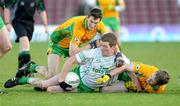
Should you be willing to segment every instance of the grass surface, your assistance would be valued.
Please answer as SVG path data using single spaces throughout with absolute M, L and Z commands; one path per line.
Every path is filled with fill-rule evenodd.
M 46 106 L 50 105 L 55 106 L 70 106 L 68 105 L 77 106 L 102 106 L 100 105 L 107 106 L 132 106 L 130 105 L 137 106 L 180 106 L 180 100 L 179 102 L 180 92 L 180 82 L 179 78 L 180 74 L 180 43 L 175 42 L 171 43 L 162 43 L 156 42 L 158 43 L 123 43 L 123 51 L 126 55 L 128 57 L 133 61 L 138 61 L 143 63 L 157 66 L 160 68 L 167 69 L 170 74 L 171 78 L 170 82 L 168 83 L 166 91 L 162 94 L 134 93 L 106 93 L 102 94 L 96 93 L 64 93 L 52 94 L 44 92 L 35 92 L 32 87 L 27 85 L 19 86 L 9 89 L 4 89 L 3 87 L 3 83 L 14 75 L 16 71 L 17 66 L 18 44 L 13 44 L 13 49 L 5 57 L 0 60 L 0 88 L 5 90 L 9 93 L 5 94 L 0 94 L 0 106 L 28 106 L 26 105 L 33 106 Z M 32 60 L 41 65 L 47 65 L 47 57 L 46 53 L 47 47 L 47 43 L 32 43 L 31 50 Z M 64 59 L 62 59 L 60 67 L 64 63 Z

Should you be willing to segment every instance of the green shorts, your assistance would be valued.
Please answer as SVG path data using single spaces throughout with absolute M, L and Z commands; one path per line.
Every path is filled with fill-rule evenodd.
M 128 74 L 127 72 L 124 72 L 120 74 L 119 73 L 118 80 L 126 82 L 131 81 L 131 79 Z
M 0 18 L 0 29 L 2 29 L 4 25 L 4 23 L 1 17 Z
M 65 57 L 63 58 L 69 57 L 69 48 L 63 48 L 59 47 L 59 45 L 52 42 L 49 42 L 48 45 L 48 49 L 47 54 L 56 54 L 60 56 L 61 57 Z
M 109 18 L 103 18 L 102 20 L 105 25 L 105 26 L 109 27 L 114 31 L 116 31 L 120 29 L 120 23 L 119 19 L 118 19 L 115 17 L 111 17 Z
M 91 93 L 95 92 L 94 89 L 92 89 L 88 87 L 84 84 L 83 83 L 81 79 L 80 79 L 80 83 L 78 87 L 77 88 L 79 93 Z M 79 77 L 80 78 L 80 67 L 77 67 L 72 70 L 72 71 L 76 73 Z

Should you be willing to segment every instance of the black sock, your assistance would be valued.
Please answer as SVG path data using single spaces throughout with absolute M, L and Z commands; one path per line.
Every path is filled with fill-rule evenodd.
M 18 68 L 21 68 L 24 64 L 28 63 L 31 59 L 29 52 L 30 51 L 21 51 L 23 52 L 19 53 L 18 60 Z

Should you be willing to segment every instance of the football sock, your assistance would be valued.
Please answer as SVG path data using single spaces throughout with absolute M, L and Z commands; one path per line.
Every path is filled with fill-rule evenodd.
M 18 60 L 18 67 L 21 68 L 24 64 L 28 63 L 31 59 L 29 52 L 30 51 L 23 51 L 19 53 Z
M 31 73 L 37 73 L 36 68 L 38 65 L 36 64 L 32 64 L 30 67 L 30 69 L 28 71 Z
M 18 84 L 23 85 L 24 84 L 28 84 L 28 82 L 29 78 L 27 77 L 23 77 L 18 80 Z

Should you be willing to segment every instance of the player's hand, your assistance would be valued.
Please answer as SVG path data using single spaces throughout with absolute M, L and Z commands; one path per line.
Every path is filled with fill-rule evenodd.
M 46 25 L 44 26 L 45 30 L 45 33 L 49 34 L 49 32 L 48 25 Z
M 12 26 L 11 22 L 10 24 L 9 22 L 8 24 L 6 24 L 7 29 L 10 33 L 11 32 Z
M 100 40 L 98 39 L 99 40 L 95 40 L 89 43 L 91 47 L 91 49 L 94 49 L 100 46 Z
M 73 90 L 71 85 L 70 85 L 63 81 L 64 82 L 60 82 L 59 84 L 61 88 L 65 91 L 69 91 Z
M 116 67 L 122 67 L 120 66 L 124 65 L 124 60 L 121 53 L 119 52 L 117 52 L 116 56 L 114 62 L 115 60 Z
M 96 80 L 96 84 L 102 84 L 108 82 L 110 80 L 111 76 L 110 74 L 106 74 Z

